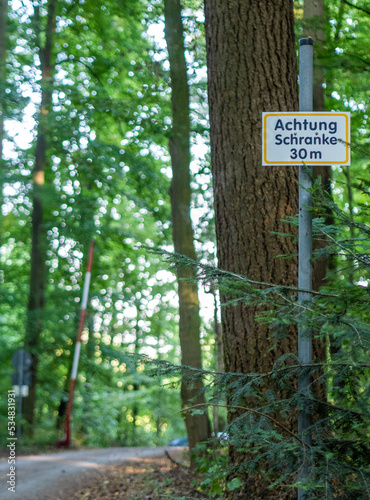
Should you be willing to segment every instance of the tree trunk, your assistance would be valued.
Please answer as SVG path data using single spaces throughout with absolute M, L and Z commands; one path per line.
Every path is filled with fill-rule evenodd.
M 43 225 L 43 214 L 44 182 L 45 170 L 48 164 L 47 155 L 47 144 L 48 116 L 52 102 L 52 89 L 54 66 L 52 59 L 52 46 L 56 23 L 56 17 L 55 13 L 57 0 L 49 0 L 47 7 L 48 11 L 44 46 L 39 45 L 42 76 L 41 85 L 41 103 L 35 151 L 35 162 L 33 172 L 33 199 L 31 257 L 30 288 L 28 304 L 25 344 L 26 349 L 32 353 L 32 364 L 31 368 L 32 380 L 28 396 L 24 401 L 24 416 L 29 426 L 29 431 L 32 435 L 32 429 L 36 399 L 36 390 L 39 353 L 39 341 L 43 326 L 43 315 L 45 303 L 45 283 L 46 237 Z M 39 25 L 40 27 L 39 7 L 35 6 L 34 22 L 38 40 L 40 40 Z
M 189 104 L 189 90 L 185 57 L 181 11 L 181 5 L 179 0 L 164 0 L 165 24 L 165 34 L 169 56 L 172 96 L 172 130 L 169 142 L 173 176 L 170 191 L 172 211 L 172 220 L 174 247 L 176 252 L 196 259 L 193 237 L 193 232 L 190 214 L 191 193 L 190 182 L 190 127 Z M 177 270 L 180 317 L 179 331 L 182 356 L 182 364 L 198 368 L 202 367 L 201 357 L 199 305 L 197 284 L 188 280 L 194 277 L 194 271 L 185 268 Z M 207 439 L 211 433 L 207 414 L 199 415 L 192 415 L 186 411 L 185 420 L 191 450 L 196 444 Z M 193 386 L 182 382 L 181 391 L 182 403 L 184 407 L 205 402 L 204 397 L 197 396 L 197 392 L 202 388 L 202 384 L 198 383 Z
M 304 32 L 304 36 L 309 36 L 313 39 L 314 45 L 314 72 L 313 95 L 313 106 L 314 110 L 321 111 L 325 110 L 324 101 L 324 90 L 322 85 L 324 81 L 324 67 L 320 60 L 323 49 L 323 45 L 325 41 L 325 34 L 324 30 L 325 20 L 325 8 L 323 0 L 304 0 L 304 11 L 303 16 Z
M 0 103 L 0 161 L 4 160 L 3 159 L 3 152 L 4 130 L 4 123 L 5 101 L 5 86 L 6 64 L 7 29 L 8 1 L 6 0 L 0 0 L 0 81 L 2 92 Z M 1 199 L 3 194 L 0 194 Z M 1 178 L 3 174 L 1 171 Z
M 325 111 L 325 93 L 323 85 L 325 79 L 324 72 L 324 65 L 322 61 L 325 39 L 325 33 L 324 29 L 325 23 L 325 11 L 324 0 L 304 0 L 304 15 L 303 20 L 305 36 L 311 36 L 314 42 L 313 105 L 313 111 Z M 313 273 L 312 277 L 314 290 L 319 290 L 320 287 L 326 284 L 326 279 L 328 259 L 322 256 L 320 259 L 316 260 L 313 266 Z M 330 166 L 324 166 L 314 165 L 312 169 L 314 178 L 321 177 L 322 186 L 325 191 L 331 194 L 331 170 Z M 314 250 L 318 250 L 326 246 L 327 243 L 324 238 L 314 239 Z M 327 214 L 328 224 L 333 223 L 332 214 Z
M 298 109 L 297 66 L 295 48 L 293 5 L 290 0 L 277 0 L 273 2 L 261 2 L 254 0 L 205 0 L 205 12 L 211 139 L 211 158 L 214 183 L 215 215 L 219 268 L 245 275 L 254 280 L 293 285 L 297 283 L 297 260 L 276 258 L 278 254 L 296 253 L 297 249 L 290 239 L 273 236 L 271 231 L 286 232 L 293 230 L 281 222 L 284 217 L 297 215 L 298 207 L 297 168 L 293 167 L 261 167 L 261 114 L 265 111 L 292 111 Z M 222 307 L 222 321 L 226 371 L 247 373 L 252 372 L 264 373 L 271 369 L 276 358 L 287 352 L 297 352 L 297 337 L 293 335 L 281 342 L 275 350 L 269 350 L 272 345 L 269 329 L 254 320 L 256 309 L 240 305 Z M 276 497 L 276 491 L 267 490 L 267 484 L 255 478 L 246 480 L 242 491 L 232 493 L 232 498 L 251 499 Z M 231 447 L 230 454 L 231 465 L 235 465 L 247 459 Z M 236 418 L 238 413 L 230 413 L 229 420 Z M 286 498 L 284 492 L 277 498 Z
M 5 170 L 3 158 L 4 130 L 5 108 L 5 92 L 6 70 L 7 33 L 8 0 L 0 0 L 0 88 L 2 89 L 0 99 L 0 245 L 1 247 L 2 223 L 2 213 L 3 195 L 2 188 L 5 177 Z M 0 255 L 0 264 L 3 258 Z
M 142 338 L 143 332 L 139 324 L 140 320 L 145 318 L 140 314 L 140 301 L 135 301 L 135 307 L 137 312 L 137 316 L 135 332 L 134 352 L 135 356 L 139 355 L 140 351 L 140 339 Z M 133 446 L 137 445 L 137 420 L 139 413 L 139 398 L 135 396 L 133 400 L 132 413 L 132 444 Z M 137 368 L 137 363 L 135 359 L 133 374 L 133 391 L 138 392 L 140 388 L 139 380 L 139 376 Z

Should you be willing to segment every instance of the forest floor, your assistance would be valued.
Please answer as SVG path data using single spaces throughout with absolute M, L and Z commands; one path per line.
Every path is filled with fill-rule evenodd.
M 198 491 L 196 485 L 199 481 L 185 464 L 184 452 L 168 450 L 173 461 L 165 455 L 159 457 L 143 458 L 130 461 L 123 465 L 111 467 L 104 475 L 104 479 L 91 486 L 81 489 L 69 496 L 69 500 L 114 500 L 118 499 L 131 500 L 161 500 L 165 498 L 198 499 L 209 499 L 207 495 Z
M 211 497 L 198 489 L 202 478 L 192 473 L 188 466 L 187 448 L 181 447 L 114 447 L 112 448 L 90 448 L 75 450 L 52 450 L 48 453 L 35 453 L 40 450 L 25 450 L 20 448 L 16 460 L 14 475 L 15 491 L 7 491 L 10 467 L 5 450 L 0 451 L 0 495 L 1 499 L 24 500 L 104 500 L 122 499 L 129 500 L 196 499 L 206 499 Z

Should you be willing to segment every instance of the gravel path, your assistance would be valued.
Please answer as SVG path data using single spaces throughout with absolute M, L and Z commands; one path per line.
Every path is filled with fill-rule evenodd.
M 101 479 L 109 466 L 118 465 L 133 459 L 140 459 L 162 455 L 165 449 L 164 447 L 151 448 L 145 447 L 132 447 L 128 448 L 111 448 L 61 452 L 41 455 L 17 457 L 15 465 L 15 493 L 7 489 L 12 486 L 6 482 L 13 478 L 7 475 L 12 473 L 7 460 L 0 461 L 0 500 L 6 500 L 10 499 L 17 500 L 69 500 L 68 492 L 88 485 L 97 479 Z

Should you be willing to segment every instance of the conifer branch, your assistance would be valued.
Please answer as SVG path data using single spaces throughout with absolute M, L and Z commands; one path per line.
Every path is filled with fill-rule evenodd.
M 370 500 L 370 493 L 369 486 L 366 480 L 362 471 L 360 469 L 360 473 L 363 480 L 365 484 L 367 492 L 368 497 Z
M 279 284 L 268 282 L 253 280 L 243 275 L 229 271 L 223 270 L 195 260 L 191 259 L 184 255 L 158 248 L 154 249 L 150 247 L 145 247 L 149 252 L 163 255 L 167 260 L 171 260 L 174 264 L 179 266 L 187 264 L 186 265 L 197 268 L 206 272 L 205 276 L 198 275 L 198 280 L 205 282 L 211 278 L 215 281 L 219 280 L 221 278 L 227 278 L 229 277 L 236 281 L 252 285 L 267 287 L 272 289 L 273 291 L 278 290 L 285 290 L 295 292 L 309 293 L 316 296 L 332 298 L 338 298 L 340 295 L 324 293 L 318 291 L 302 289 L 295 286 Z
M 338 241 L 334 238 L 326 231 L 322 228 L 319 228 L 319 231 L 323 234 L 329 239 L 337 245 L 344 251 L 350 254 L 353 258 L 357 260 L 361 260 L 361 257 L 357 254 L 352 251 L 349 247 L 345 246 Z
M 180 412 L 188 411 L 196 408 L 197 407 L 214 406 L 218 407 L 236 409 L 243 410 L 247 413 L 253 413 L 262 417 L 265 417 L 272 421 L 276 425 L 286 432 L 292 437 L 302 444 L 304 447 L 311 448 L 311 446 L 303 441 L 296 435 L 283 425 L 275 419 L 269 415 L 264 413 L 257 410 L 242 406 L 234 405 L 224 405 L 209 403 L 200 403 L 202 404 L 197 404 L 181 409 Z
M 311 401 L 318 403 L 320 405 L 326 406 L 333 410 L 335 410 L 360 417 L 363 417 L 364 415 L 357 411 L 353 410 L 349 408 L 344 408 L 324 400 L 319 400 L 316 398 L 311 398 Z M 351 365 L 346 365 L 349 366 Z
M 367 156 L 370 156 L 369 152 L 362 149 L 357 146 L 352 144 L 339 138 L 337 139 L 340 143 L 344 144 L 352 149 L 355 149 L 360 152 Z

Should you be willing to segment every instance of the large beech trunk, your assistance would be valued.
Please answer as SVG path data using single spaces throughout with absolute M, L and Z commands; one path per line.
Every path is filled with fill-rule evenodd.
M 214 182 L 214 191 L 219 268 L 249 276 L 253 280 L 292 285 L 297 284 L 297 260 L 277 258 L 279 254 L 295 253 L 297 249 L 290 239 L 275 236 L 272 232 L 287 232 L 292 230 L 281 222 L 284 217 L 297 215 L 298 207 L 297 167 L 261 167 L 261 114 L 265 111 L 290 111 L 298 109 L 297 67 L 295 48 L 293 6 L 291 0 L 278 0 L 271 2 L 252 0 L 205 0 L 209 100 L 211 133 L 211 157 Z M 269 350 L 272 345 L 269 329 L 254 320 L 257 310 L 240 305 L 222 307 L 222 321 L 226 371 L 263 373 L 269 371 L 277 357 L 287 352 L 297 352 L 297 337 L 293 335 L 281 342 L 275 350 Z M 271 494 L 278 498 L 286 498 L 284 493 L 277 497 L 277 492 L 266 489 L 267 484 L 257 478 L 245 479 L 243 491 L 231 493 L 232 498 L 251 499 L 268 498 Z M 248 458 L 231 447 L 230 458 L 232 466 Z M 238 413 L 230 413 L 229 420 L 237 417 Z
M 196 258 L 193 233 L 190 214 L 191 192 L 190 183 L 190 134 L 189 93 L 183 36 L 183 30 L 181 14 L 181 5 L 179 0 L 164 0 L 165 24 L 165 34 L 169 56 L 172 96 L 172 129 L 169 142 L 173 176 L 170 190 L 174 247 L 176 252 L 194 259 Z M 182 364 L 198 368 L 202 367 L 201 357 L 199 305 L 197 284 L 189 280 L 194 277 L 194 271 L 187 268 L 182 268 L 177 271 L 180 320 L 179 325 L 180 341 L 182 356 Z M 198 443 L 207 440 L 210 434 L 210 428 L 207 414 L 196 415 L 186 412 L 185 418 L 190 450 Z M 191 385 L 182 382 L 181 390 L 182 406 L 187 407 L 193 404 L 205 403 L 204 396 L 196 396 L 203 385 L 198 382 Z

